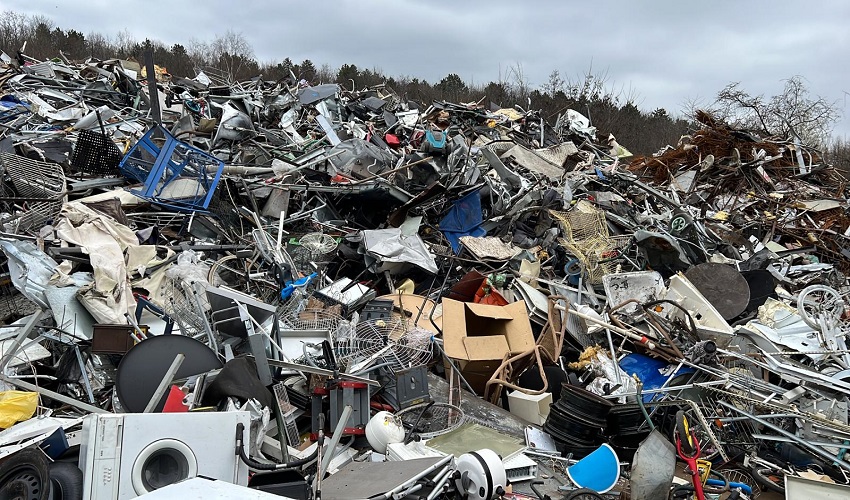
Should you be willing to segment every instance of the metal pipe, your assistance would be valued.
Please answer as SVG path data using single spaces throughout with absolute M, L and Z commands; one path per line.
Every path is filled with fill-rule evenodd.
M 642 390 L 640 394 L 648 394 L 665 393 L 674 391 L 678 391 L 696 388 L 700 388 L 726 384 L 729 381 L 723 380 L 719 380 L 715 381 L 711 381 L 694 383 L 660 388 L 646 390 Z M 610 394 L 602 396 L 603 398 L 614 399 L 625 397 L 637 396 L 638 392 L 629 392 L 625 393 Z M 651 402 L 648 404 L 655 404 L 657 403 Z
M 589 315 L 584 314 L 579 312 L 574 309 L 569 309 L 559 304 L 555 306 L 558 309 L 581 318 L 608 329 L 632 340 L 637 341 L 645 345 L 651 350 L 657 349 L 658 345 L 654 342 L 649 340 L 646 336 L 634 333 L 618 327 Z
M 369 177 L 355 181 L 350 183 L 352 185 L 357 185 L 380 178 L 385 179 L 383 176 L 399 172 L 405 170 L 422 163 L 429 161 L 434 157 L 428 157 L 411 162 L 400 167 L 396 168 L 390 170 L 379 174 L 375 174 Z
M 407 482 L 394 488 L 390 491 L 377 498 L 383 498 L 387 499 L 392 498 L 398 498 L 397 494 L 403 492 L 408 486 L 414 484 L 434 471 L 447 465 L 450 460 L 454 459 L 454 455 L 449 455 L 442 458 L 436 463 L 428 467 L 423 471 L 419 473 L 414 477 L 410 478 Z
M 84 403 L 77 400 L 55 392 L 27 382 L 10 377 L 0 373 L 0 380 L 20 388 L 39 393 L 49 398 L 75 407 L 89 413 L 111 413 L 106 410 Z
M 448 466 L 446 469 L 437 475 L 434 479 L 434 486 L 431 492 L 425 500 L 433 500 L 439 496 L 442 492 L 444 486 L 448 481 L 452 474 L 453 470 Z

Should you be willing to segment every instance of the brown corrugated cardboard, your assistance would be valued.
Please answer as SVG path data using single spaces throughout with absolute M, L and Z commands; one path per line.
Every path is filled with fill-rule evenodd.
M 502 307 L 482 304 L 460 302 L 449 299 L 443 299 L 443 318 L 444 322 L 443 335 L 446 354 L 455 361 L 462 375 L 479 394 L 483 393 L 486 382 L 500 365 L 505 356 L 525 352 L 534 346 L 534 339 L 525 303 L 520 301 Z

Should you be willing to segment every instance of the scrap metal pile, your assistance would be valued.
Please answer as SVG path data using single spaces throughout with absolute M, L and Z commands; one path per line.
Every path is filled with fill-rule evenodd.
M 287 80 L 233 82 L 209 70 L 185 79 L 129 61 L 38 61 L 4 56 L 0 102 L 0 244 L 4 257 L 0 305 L 0 398 L 0 489 L 33 487 L 25 479 L 81 474 L 80 498 L 114 498 L 184 494 L 182 479 L 200 476 L 291 498 L 519 498 L 537 493 L 527 481 L 547 477 L 551 495 L 631 494 L 631 498 L 685 498 L 704 487 L 726 489 L 741 498 L 792 488 L 836 488 L 848 481 L 850 354 L 847 347 L 850 227 L 845 178 L 797 138 L 760 137 L 700 113 L 693 133 L 653 155 L 637 158 L 571 109 L 549 124 L 540 112 L 485 103 L 415 102 L 385 86 L 359 90 Z M 695 472 L 694 485 L 673 482 L 676 454 Z M 620 460 L 632 465 L 621 478 Z

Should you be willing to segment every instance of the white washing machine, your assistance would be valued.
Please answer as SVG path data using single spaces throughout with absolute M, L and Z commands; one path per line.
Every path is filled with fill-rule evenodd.
M 79 466 L 84 474 L 84 500 L 131 499 L 185 479 L 202 476 L 245 486 L 248 480 L 248 469 L 235 452 L 237 423 L 244 423 L 243 442 L 247 443 L 249 439 L 250 416 L 248 412 L 195 412 L 191 413 L 109 414 L 89 414 L 83 421 Z

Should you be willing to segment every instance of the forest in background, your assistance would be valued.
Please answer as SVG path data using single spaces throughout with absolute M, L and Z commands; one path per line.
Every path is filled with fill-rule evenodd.
M 734 82 L 719 90 L 713 103 L 692 103 L 679 115 L 662 108 L 646 111 L 638 108 L 639 96 L 637 91 L 617 87 L 606 75 L 589 70 L 576 78 L 564 77 L 559 69 L 553 69 L 544 85 L 531 86 L 520 62 L 502 71 L 496 81 L 471 84 L 452 71 L 435 83 L 409 75 L 385 75 L 379 68 L 365 68 L 346 63 L 337 68 L 307 59 L 296 62 L 287 57 L 274 61 L 258 61 L 252 47 L 243 34 L 230 30 L 207 41 L 195 39 L 171 44 L 156 40 L 137 40 L 125 30 L 112 35 L 94 32 L 85 34 L 70 27 L 60 27 L 50 18 L 7 11 L 0 15 L 0 47 L 13 58 L 22 47 L 26 55 L 41 60 L 62 57 L 72 61 L 119 58 L 142 62 L 145 51 L 152 51 L 155 62 L 174 76 L 193 77 L 201 70 L 218 75 L 233 83 L 259 77 L 265 81 L 304 80 L 312 84 L 335 83 L 358 90 L 383 83 L 406 99 L 427 103 L 437 100 L 456 102 L 480 102 L 539 110 L 550 123 L 569 108 L 587 115 L 599 131 L 600 142 L 610 133 L 636 155 L 649 155 L 669 144 L 675 145 L 681 136 L 694 128 L 693 114 L 698 106 L 731 125 L 785 138 L 796 135 L 809 144 L 820 147 L 829 162 L 850 173 L 850 143 L 832 136 L 833 127 L 841 116 L 838 103 L 810 94 L 801 76 L 789 76 L 781 93 L 774 96 L 753 95 Z

